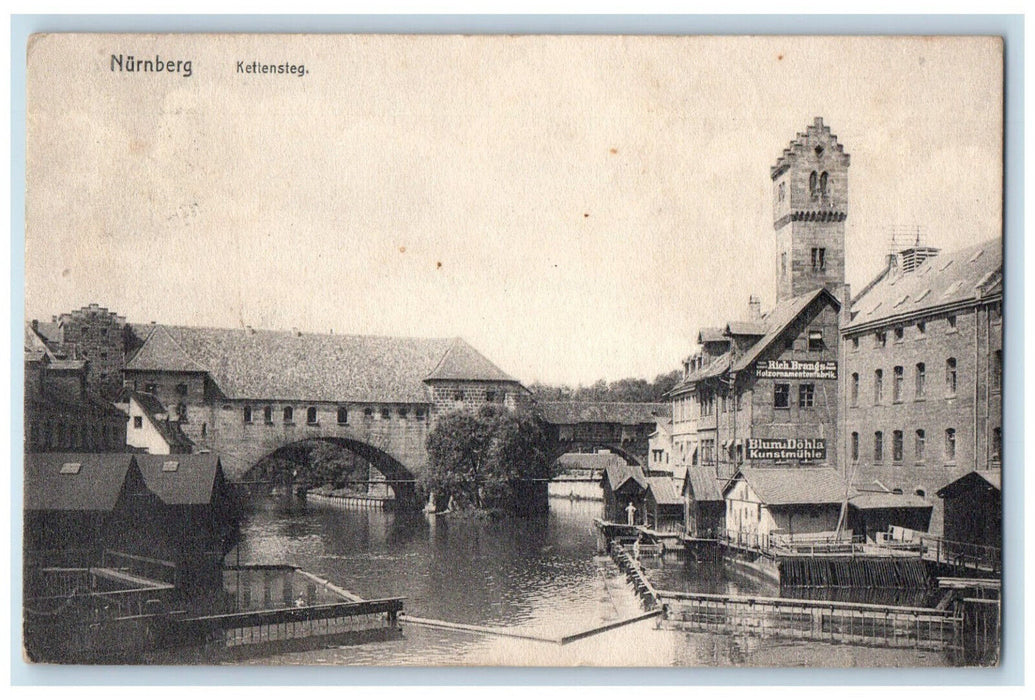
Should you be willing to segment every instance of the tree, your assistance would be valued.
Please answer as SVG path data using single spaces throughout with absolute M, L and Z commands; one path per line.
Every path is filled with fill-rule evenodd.
M 531 412 L 512 412 L 502 407 L 487 405 L 476 411 L 456 411 L 440 417 L 427 440 L 428 468 L 420 479 L 422 487 L 443 499 L 452 499 L 455 506 L 461 508 L 494 509 L 512 512 L 522 510 L 526 504 L 525 497 L 535 483 L 529 480 L 550 478 L 550 466 L 542 420 Z

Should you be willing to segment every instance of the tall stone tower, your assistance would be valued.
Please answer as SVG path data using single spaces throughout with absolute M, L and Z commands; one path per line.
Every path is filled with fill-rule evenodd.
M 773 212 L 777 246 L 777 302 L 824 286 L 840 300 L 845 281 L 845 241 L 844 224 L 848 209 L 848 170 L 850 158 L 820 116 L 802 133 L 798 133 L 771 168 L 773 187 Z

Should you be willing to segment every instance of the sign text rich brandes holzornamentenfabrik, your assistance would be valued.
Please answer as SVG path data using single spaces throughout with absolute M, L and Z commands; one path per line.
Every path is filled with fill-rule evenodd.
M 772 360 L 770 361 L 759 361 L 756 366 L 756 376 L 760 378 L 789 379 L 830 379 L 837 380 L 837 361 L 826 361 Z

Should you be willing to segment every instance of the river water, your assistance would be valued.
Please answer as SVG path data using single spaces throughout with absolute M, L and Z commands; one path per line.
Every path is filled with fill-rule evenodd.
M 638 599 L 610 559 L 597 556 L 593 519 L 601 515 L 602 503 L 551 498 L 549 515 L 531 519 L 484 520 L 397 514 L 375 510 L 349 510 L 329 505 L 274 498 L 255 500 L 243 526 L 240 563 L 288 563 L 316 574 L 364 598 L 405 597 L 405 612 L 412 616 L 513 630 L 553 639 L 641 613 Z M 587 665 L 610 666 L 926 666 L 947 664 L 941 653 L 922 652 L 657 629 L 656 620 L 646 620 L 562 646 L 556 644 L 403 624 L 401 639 L 256 657 L 246 663 L 294 665 Z M 685 563 L 681 557 L 670 555 L 650 573 L 660 587 L 709 592 L 776 594 L 771 584 L 720 564 Z

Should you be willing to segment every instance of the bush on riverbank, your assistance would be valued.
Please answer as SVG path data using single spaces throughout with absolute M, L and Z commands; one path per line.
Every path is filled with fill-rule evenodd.
M 455 411 L 441 417 L 427 439 L 428 468 L 421 478 L 421 486 L 427 492 L 435 494 L 438 506 L 444 509 L 448 503 L 452 510 L 500 511 L 506 513 L 527 513 L 537 490 L 545 490 L 545 482 L 535 482 L 530 480 L 550 478 L 550 464 L 543 422 L 539 416 L 529 411 L 512 412 L 501 406 L 487 405 L 475 411 Z

